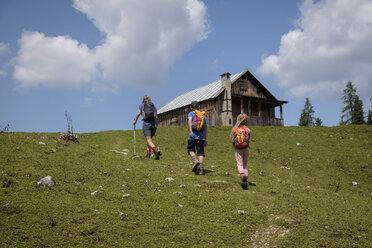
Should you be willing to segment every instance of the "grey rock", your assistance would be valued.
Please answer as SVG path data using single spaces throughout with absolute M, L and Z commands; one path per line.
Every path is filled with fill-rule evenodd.
M 54 186 L 56 182 L 54 180 L 51 176 L 47 176 L 43 178 L 39 181 L 36 183 L 40 186 L 54 187 L 52 186 Z

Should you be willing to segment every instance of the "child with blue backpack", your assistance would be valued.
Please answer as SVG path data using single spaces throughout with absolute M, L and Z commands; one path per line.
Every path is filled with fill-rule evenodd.
M 199 111 L 199 102 L 195 101 L 191 101 L 191 111 L 188 115 L 188 138 L 187 151 L 192 159 L 193 163 L 192 171 L 197 175 L 204 175 L 204 159 L 205 155 L 204 151 L 204 147 L 207 146 L 207 122 L 205 116 L 205 112 Z M 194 153 L 196 149 L 196 154 Z
M 235 149 L 235 157 L 237 165 L 238 170 L 241 178 L 241 185 L 244 190 L 248 189 L 248 174 L 247 163 L 250 151 L 249 141 L 251 136 L 251 130 L 246 126 L 248 123 L 248 116 L 245 114 L 239 114 L 235 125 L 232 129 L 230 135 L 232 139 L 232 143 Z

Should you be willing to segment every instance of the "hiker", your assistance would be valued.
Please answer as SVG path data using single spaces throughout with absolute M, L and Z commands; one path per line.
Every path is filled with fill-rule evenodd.
M 158 117 L 157 114 L 157 110 L 153 103 L 152 104 L 150 96 L 146 95 L 143 98 L 142 102 L 139 106 L 139 108 L 135 118 L 134 117 L 133 124 L 135 125 L 140 115 L 142 116 L 143 126 L 142 130 L 147 142 L 147 149 L 146 158 L 150 158 L 151 156 L 151 151 L 153 151 L 155 156 L 156 161 L 157 160 L 161 159 L 160 158 L 161 153 L 156 148 L 152 141 L 152 137 L 155 135 L 157 128 L 156 122 Z
M 248 123 L 248 116 L 245 114 L 239 114 L 235 125 L 232 129 L 230 135 L 233 145 L 235 149 L 235 157 L 237 165 L 238 170 L 241 178 L 241 185 L 244 190 L 248 189 L 248 174 L 247 163 L 250 151 L 249 141 L 251 136 L 251 130 L 246 126 Z
M 188 140 L 187 149 L 188 153 L 192 159 L 193 163 L 192 171 L 197 175 L 204 175 L 204 159 L 205 155 L 204 151 L 204 147 L 207 146 L 207 122 L 205 116 L 205 112 L 199 111 L 199 102 L 195 101 L 191 101 L 191 111 L 188 115 Z M 198 157 L 196 157 L 195 150 L 197 154 Z

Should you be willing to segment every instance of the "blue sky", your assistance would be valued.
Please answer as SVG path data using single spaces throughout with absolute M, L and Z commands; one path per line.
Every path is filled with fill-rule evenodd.
M 364 103 L 365 112 L 369 109 L 372 93 L 372 2 L 368 0 L 280 0 L 125 0 L 121 1 L 77 0 L 54 1 L 46 0 L 0 0 L 0 126 L 10 125 L 10 131 L 45 132 L 67 131 L 67 123 L 64 115 L 65 111 L 71 116 L 75 132 L 95 132 L 109 130 L 129 130 L 133 128 L 132 122 L 143 95 L 149 94 L 158 109 L 178 95 L 219 79 L 219 75 L 225 72 L 235 73 L 248 69 L 280 100 L 289 101 L 283 106 L 285 126 L 296 126 L 305 101 L 305 97 L 309 97 L 316 114 L 327 126 L 338 125 L 343 105 L 341 99 L 343 89 L 348 81 L 352 81 Z

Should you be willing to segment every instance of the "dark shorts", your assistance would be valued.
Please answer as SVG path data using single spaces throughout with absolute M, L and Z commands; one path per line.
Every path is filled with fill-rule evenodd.
M 149 136 L 153 137 L 155 134 L 157 129 L 156 124 L 156 122 L 155 121 L 149 122 L 143 121 L 143 128 L 142 128 L 144 136 Z
M 197 156 L 205 156 L 204 149 L 204 140 L 188 140 L 187 151 L 188 153 L 193 152 L 195 153 L 195 148 L 196 150 Z

